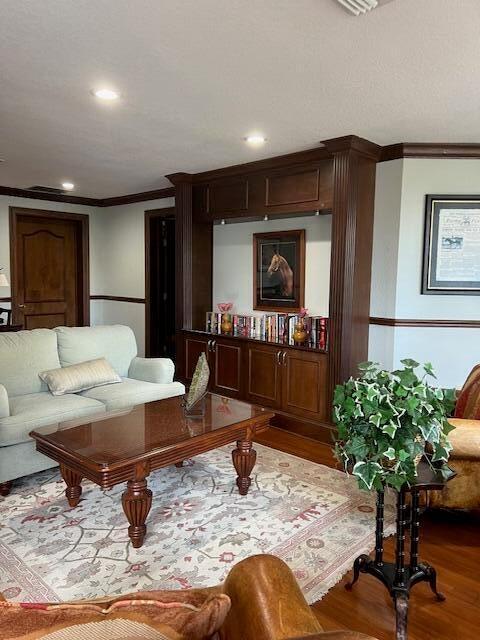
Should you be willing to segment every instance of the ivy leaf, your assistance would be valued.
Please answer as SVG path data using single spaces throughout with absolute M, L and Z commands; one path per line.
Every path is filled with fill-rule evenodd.
M 436 462 L 440 461 L 447 462 L 448 460 L 449 455 L 447 450 L 442 446 L 437 444 L 434 449 L 434 454 L 432 458 L 432 462 Z
M 391 461 L 395 459 L 396 455 L 395 449 L 393 447 L 389 447 L 383 454 L 387 459 Z
M 392 373 L 399 378 L 401 385 L 406 388 L 410 388 L 414 386 L 418 379 L 417 378 L 412 369 L 407 369 L 403 370 L 397 370 Z
M 371 416 L 370 415 L 369 422 L 378 428 L 380 425 L 382 418 L 382 417 L 381 413 L 378 413 L 377 411 L 377 413 Z
M 426 374 L 436 379 L 436 376 L 433 370 L 433 367 L 431 363 L 429 362 L 428 362 L 424 364 L 423 368 Z
M 456 427 L 446 420 L 443 423 L 443 432 L 446 436 L 447 435 L 456 428 Z
M 416 368 L 420 366 L 419 363 L 412 359 L 407 359 L 402 359 L 400 362 L 407 368 L 415 369 Z
M 400 461 L 404 462 L 410 458 L 410 454 L 406 451 L 404 449 L 400 449 L 400 450 L 398 453 L 398 457 Z M 422 446 L 422 450 L 423 452 L 423 448 Z
M 368 451 L 368 448 L 364 437 L 360 436 L 354 436 L 351 440 L 345 447 L 346 451 L 357 458 L 363 459 L 366 455 Z
M 369 490 L 371 490 L 377 476 L 381 474 L 382 468 L 378 463 L 369 461 L 370 462 L 366 462 L 361 461 L 356 463 L 353 469 L 353 474 L 359 478 L 360 482 L 360 486 L 363 486 Z
M 391 420 L 390 422 L 382 427 L 382 432 L 387 434 L 388 435 L 393 439 L 395 436 L 398 426 L 394 423 Z
M 406 477 L 397 473 L 391 473 L 386 476 L 386 483 L 391 486 L 395 488 L 398 492 L 402 487 L 407 481 Z

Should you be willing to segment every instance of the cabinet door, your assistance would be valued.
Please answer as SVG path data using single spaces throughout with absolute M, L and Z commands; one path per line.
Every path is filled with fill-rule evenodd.
M 227 395 L 233 397 L 241 397 L 242 387 L 242 345 L 233 341 L 219 339 L 215 338 L 212 347 L 212 351 L 210 354 L 212 391 L 219 394 Z
M 185 340 L 185 377 L 187 381 L 191 381 L 199 357 L 202 352 L 206 353 L 208 358 L 208 339 L 201 336 L 186 335 Z
M 282 407 L 284 411 L 302 417 L 318 420 L 325 420 L 327 416 L 327 382 L 326 378 L 327 366 L 327 354 L 290 349 L 285 349 L 285 354 L 282 358 Z
M 281 367 L 279 363 L 279 359 L 282 352 L 278 347 L 266 345 L 258 345 L 247 343 L 246 350 L 246 400 L 253 403 L 268 407 L 277 408 L 281 408 Z

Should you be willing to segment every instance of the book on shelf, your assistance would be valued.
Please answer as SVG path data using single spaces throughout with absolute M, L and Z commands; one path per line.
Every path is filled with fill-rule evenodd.
M 293 338 L 295 325 L 300 319 L 299 315 L 283 313 L 267 313 L 269 314 L 257 315 L 231 314 L 233 330 L 231 335 L 291 345 L 295 344 Z M 305 345 L 313 348 L 326 350 L 328 345 L 328 318 L 321 316 L 306 316 L 304 320 L 308 336 Z M 212 312 L 206 312 L 206 332 L 221 335 L 222 313 Z

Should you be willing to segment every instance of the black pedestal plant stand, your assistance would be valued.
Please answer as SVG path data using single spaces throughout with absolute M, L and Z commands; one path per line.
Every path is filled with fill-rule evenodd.
M 439 602 L 445 600 L 445 596 L 437 590 L 436 577 L 436 570 L 427 563 L 419 561 L 420 497 L 420 491 L 439 490 L 443 489 L 447 481 L 457 475 L 452 471 L 448 479 L 444 479 L 441 473 L 431 468 L 427 462 L 421 461 L 417 470 L 417 481 L 397 492 L 396 535 L 395 562 L 384 562 L 383 555 L 384 523 L 384 490 L 377 491 L 376 514 L 375 555 L 374 559 L 364 553 L 355 559 L 353 569 L 353 580 L 344 587 L 350 591 L 359 578 L 360 573 L 370 574 L 380 580 L 388 590 L 393 600 L 396 611 L 396 640 L 407 640 L 407 618 L 410 589 L 419 582 L 427 582 Z M 408 532 L 410 536 L 410 551 L 408 564 L 406 564 L 405 556 L 406 536 Z M 411 495 L 410 505 L 407 502 L 407 494 Z

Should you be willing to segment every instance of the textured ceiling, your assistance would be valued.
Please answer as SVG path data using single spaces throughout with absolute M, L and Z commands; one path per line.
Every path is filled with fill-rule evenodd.
M 404 141 L 468 142 L 480 140 L 480 0 L 394 0 L 362 17 L 353 17 L 331 0 L 0 0 L 0 159 L 0 185 L 26 187 L 39 183 L 56 187 L 67 178 L 77 184 L 76 195 L 106 197 L 169 186 L 163 175 L 178 171 L 196 172 L 312 147 L 320 140 L 353 133 L 383 144 Z M 88 91 L 102 84 L 114 85 L 124 95 L 118 104 L 99 104 Z M 261 149 L 247 148 L 241 137 L 254 130 L 265 132 L 269 142 Z

